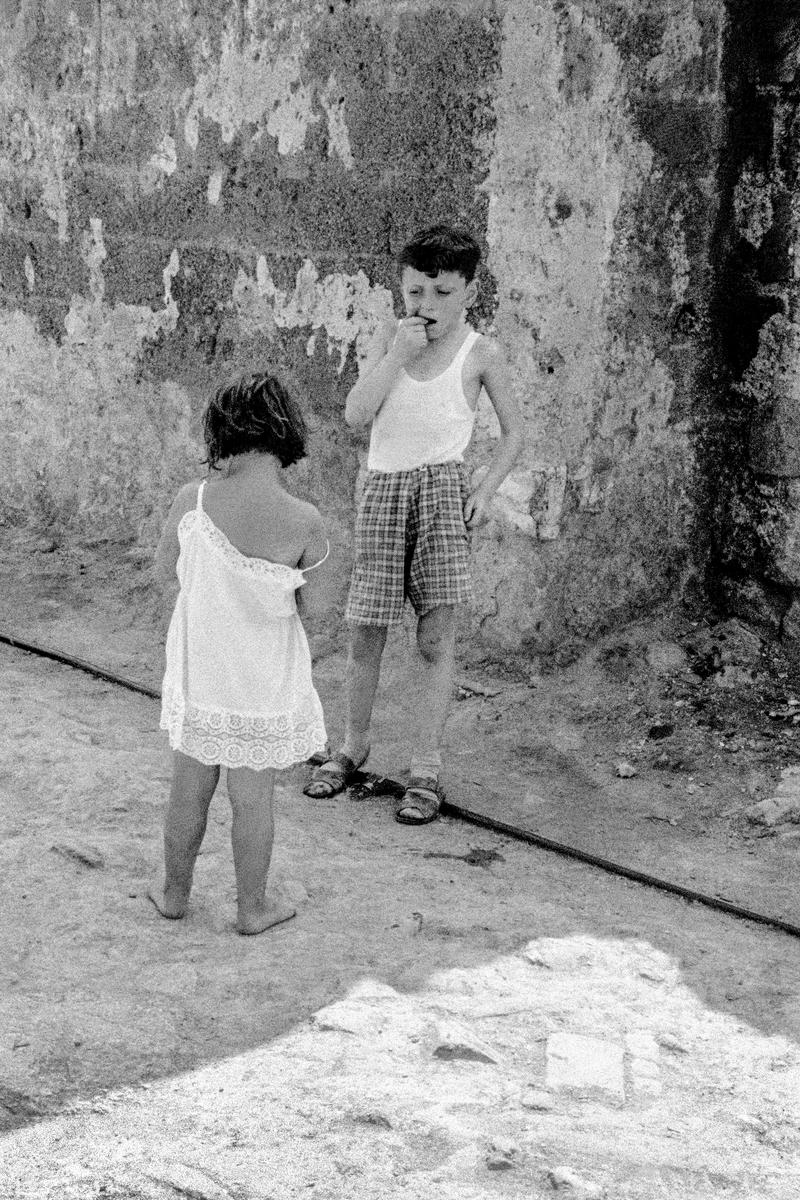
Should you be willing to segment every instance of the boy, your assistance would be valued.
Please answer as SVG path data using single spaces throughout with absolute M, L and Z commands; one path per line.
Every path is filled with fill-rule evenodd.
M 417 643 L 421 660 L 421 687 L 415 699 L 420 729 L 406 788 L 394 814 L 400 823 L 423 824 L 436 818 L 442 798 L 440 745 L 453 687 L 456 606 L 470 599 L 469 532 L 486 520 L 489 501 L 517 458 L 523 439 L 522 417 L 510 394 L 504 356 L 497 343 L 468 326 L 465 313 L 477 296 L 476 272 L 481 250 L 471 236 L 444 224 L 420 231 L 398 254 L 406 316 L 383 334 L 346 400 L 345 420 L 354 429 L 372 422 L 367 476 L 356 523 L 354 570 L 345 615 L 351 627 L 347 675 L 347 726 L 343 748 L 314 771 L 304 791 L 313 798 L 327 798 L 343 790 L 369 755 L 369 728 L 388 626 L 401 620 L 406 597 L 418 616 Z M 478 486 L 471 490 L 462 460 L 472 435 L 480 389 L 486 389 L 502 431 L 487 472 Z

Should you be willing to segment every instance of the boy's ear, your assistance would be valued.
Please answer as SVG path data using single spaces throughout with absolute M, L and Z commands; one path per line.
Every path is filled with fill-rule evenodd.
M 476 301 L 478 294 L 478 285 L 477 280 L 473 279 L 467 285 L 465 292 L 465 308 L 470 308 Z

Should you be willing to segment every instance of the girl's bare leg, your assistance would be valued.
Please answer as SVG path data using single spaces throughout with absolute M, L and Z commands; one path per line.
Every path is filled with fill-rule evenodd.
M 219 779 L 219 767 L 205 765 L 178 751 L 174 751 L 171 789 L 165 815 L 164 830 L 164 852 L 165 876 L 163 888 L 153 888 L 148 895 L 160 913 L 166 918 L 177 919 L 185 915 L 192 884 L 194 866 L 205 832 L 209 807 Z
M 275 772 L 271 769 L 256 771 L 245 767 L 228 770 L 227 785 L 232 807 L 232 845 L 237 889 L 238 917 L 236 925 L 238 933 L 250 935 L 257 934 L 294 916 L 296 910 L 284 902 L 266 899 L 266 882 L 271 859 L 274 834 L 273 799 Z

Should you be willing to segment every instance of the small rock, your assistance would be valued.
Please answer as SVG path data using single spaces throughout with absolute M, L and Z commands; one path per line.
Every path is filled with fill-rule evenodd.
M 362 1113 L 354 1114 L 353 1119 L 356 1123 L 373 1127 L 387 1129 L 391 1129 L 392 1125 L 389 1119 L 383 1114 L 377 1111 L 368 1111 Z
M 402 932 L 411 937 L 415 936 L 422 930 L 424 918 L 422 914 L 418 912 L 414 912 L 401 919 L 397 926 Z
M 630 778 L 635 777 L 638 773 L 638 769 L 625 760 L 616 765 L 616 775 L 621 778 Z
M 658 1038 L 658 1044 L 665 1049 L 673 1053 L 680 1054 L 685 1054 L 689 1053 L 688 1049 L 681 1041 L 671 1034 L 664 1034 Z
M 518 1165 L 518 1147 L 509 1141 L 503 1140 L 494 1142 L 490 1146 L 485 1162 L 487 1169 L 495 1171 L 513 1169 Z
M 641 969 L 638 973 L 640 977 L 654 983 L 663 983 L 666 979 L 666 974 L 657 968 L 648 966 L 647 968 Z M 671 821 L 668 823 L 672 824 L 676 822 Z
M 601 1186 L 583 1179 L 568 1168 L 559 1167 L 548 1171 L 548 1180 L 554 1190 L 567 1192 L 582 1200 L 599 1200 L 603 1195 L 603 1190 Z
M 463 857 L 463 861 L 470 865 L 476 865 L 487 869 L 493 862 L 505 862 L 503 855 L 495 849 L 478 847 L 471 847 L 469 853 Z
M 554 1107 L 554 1102 L 552 1096 L 545 1091 L 532 1088 L 524 1092 L 520 1100 L 521 1105 L 526 1108 L 534 1111 L 547 1112 L 552 1111 Z
M 34 551 L 43 554 L 49 554 L 55 552 L 58 548 L 58 543 L 53 539 L 49 537 L 42 537 L 34 544 Z
M 433 1052 L 433 1057 L 445 1061 L 460 1060 L 496 1064 L 499 1058 L 488 1045 L 473 1035 L 468 1030 L 454 1022 L 440 1022 L 437 1029 L 437 1044 Z

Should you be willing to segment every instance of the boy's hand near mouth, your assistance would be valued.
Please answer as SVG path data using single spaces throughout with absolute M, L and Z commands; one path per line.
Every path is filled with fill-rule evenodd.
M 428 324 L 433 323 L 429 318 L 412 315 L 399 320 L 394 340 L 386 356 L 389 361 L 394 363 L 399 367 L 404 367 L 409 363 L 427 346 L 428 342 L 426 331 Z

